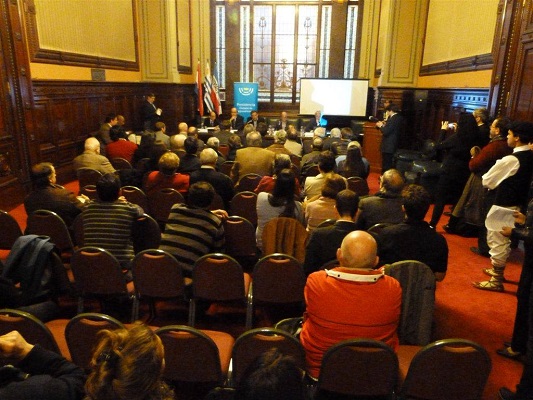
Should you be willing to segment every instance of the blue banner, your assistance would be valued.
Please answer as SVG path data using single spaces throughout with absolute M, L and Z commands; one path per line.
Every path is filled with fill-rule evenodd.
M 243 116 L 245 122 L 249 118 L 252 110 L 258 110 L 258 83 L 248 83 L 238 82 L 234 84 L 234 105 L 237 109 L 239 114 Z

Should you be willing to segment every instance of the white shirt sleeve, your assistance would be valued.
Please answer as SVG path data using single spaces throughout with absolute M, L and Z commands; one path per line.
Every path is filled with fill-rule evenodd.
M 517 157 L 510 155 L 504 157 L 501 159 L 496 161 L 495 165 L 486 173 L 482 177 L 482 181 L 483 187 L 487 188 L 492 190 L 499 186 L 501 182 L 509 177 L 514 175 L 518 171 L 520 164 Z

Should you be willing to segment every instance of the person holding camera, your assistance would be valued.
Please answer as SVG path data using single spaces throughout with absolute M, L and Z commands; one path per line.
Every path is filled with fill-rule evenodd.
M 0 368 L 0 399 L 5 400 L 32 400 L 36 399 L 43 400 L 81 400 L 84 396 L 84 387 L 86 376 L 83 369 L 73 364 L 57 353 L 47 350 L 38 345 L 29 344 L 19 332 L 12 331 L 0 337 L 0 356 L 4 363 L 7 359 L 15 365 L 5 365 Z

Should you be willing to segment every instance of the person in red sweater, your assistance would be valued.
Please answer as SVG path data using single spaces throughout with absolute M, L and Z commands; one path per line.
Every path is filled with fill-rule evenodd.
M 106 149 L 107 156 L 110 161 L 114 158 L 123 158 L 132 163 L 133 153 L 137 150 L 138 146 L 134 143 L 122 137 L 120 130 L 111 129 L 110 132 L 111 143 L 107 144 Z
M 337 252 L 338 267 L 328 270 L 317 271 L 309 275 L 305 288 L 306 309 L 300 339 L 306 353 L 307 372 L 314 379 L 318 378 L 323 355 L 333 345 L 344 340 L 356 338 L 369 338 L 382 341 L 396 350 L 399 345 L 397 330 L 399 322 L 402 297 L 402 290 L 398 281 L 389 276 L 385 276 L 382 270 L 372 270 L 378 263 L 376 240 L 365 231 L 353 231 L 346 236 Z
M 148 195 L 153 192 L 156 192 L 164 188 L 173 188 L 183 194 L 187 194 L 189 187 L 189 175 L 177 173 L 180 162 L 179 158 L 175 153 L 168 151 L 161 156 L 158 163 L 159 171 L 154 171 L 149 174 L 143 186 L 146 193 Z

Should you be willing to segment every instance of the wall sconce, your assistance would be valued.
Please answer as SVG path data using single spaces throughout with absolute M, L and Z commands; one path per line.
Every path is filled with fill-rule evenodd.
M 240 0 L 225 0 L 227 4 L 227 5 L 231 6 L 235 4 L 239 3 Z

